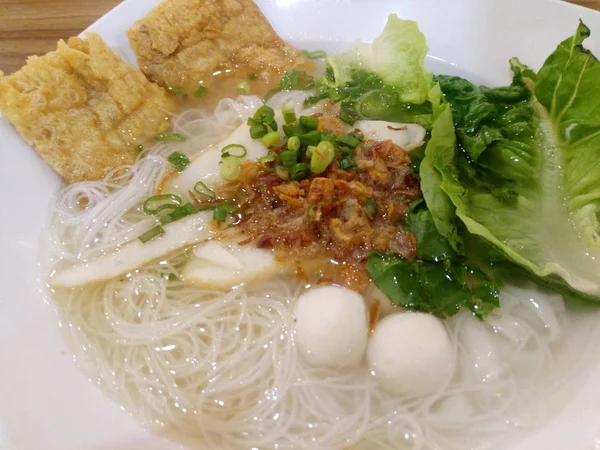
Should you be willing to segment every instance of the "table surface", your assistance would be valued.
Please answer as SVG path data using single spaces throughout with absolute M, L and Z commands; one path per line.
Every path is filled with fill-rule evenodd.
M 19 69 L 24 63 L 28 55 L 43 54 L 55 48 L 58 39 L 76 35 L 120 2 L 122 0 L 0 0 L 0 69 L 7 74 Z M 600 10 L 600 0 L 572 0 L 572 2 L 587 7 Z

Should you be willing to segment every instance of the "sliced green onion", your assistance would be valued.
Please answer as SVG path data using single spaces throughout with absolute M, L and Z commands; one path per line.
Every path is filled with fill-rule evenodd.
M 184 142 L 186 139 L 184 135 L 177 133 L 162 132 L 155 135 L 155 139 L 159 141 L 173 141 Z
M 304 135 L 305 131 L 299 123 L 300 122 L 294 122 L 294 123 L 283 125 L 283 130 L 286 136 L 290 137 Z
M 213 214 L 213 220 L 220 222 L 225 222 L 229 214 L 233 213 L 236 208 L 234 204 L 230 203 L 223 203 L 215 208 Z
M 248 79 L 251 80 L 256 80 L 257 76 L 255 73 L 249 73 L 247 76 Z
M 277 129 L 277 123 L 275 120 L 275 114 L 273 109 L 265 105 L 264 105 L 258 109 L 252 118 L 249 118 L 247 123 L 251 126 L 260 125 L 264 125 L 268 126 L 271 130 L 276 131 Z
M 347 171 L 352 170 L 356 168 L 356 165 L 353 160 L 351 156 L 345 156 L 340 160 L 339 164 L 340 168 Z
M 249 94 L 250 92 L 250 87 L 249 83 L 245 80 L 237 84 L 237 92 L 240 94 Z
M 367 215 L 371 221 L 372 220 L 373 220 L 377 215 L 379 211 L 379 207 L 377 203 L 371 198 L 367 198 L 365 201 L 365 208 Z
M 319 221 L 321 216 L 321 207 L 325 205 L 325 203 L 323 202 L 319 202 L 317 203 L 309 204 L 306 209 L 306 215 L 310 220 L 315 221 Z
M 306 90 L 314 88 L 315 84 L 314 77 L 308 75 L 305 71 L 301 71 L 294 69 L 286 72 L 283 76 L 280 81 L 279 88 L 281 90 Z
M 157 225 L 144 233 L 140 236 L 139 235 L 139 240 L 144 244 L 153 239 L 163 234 L 164 234 L 164 230 L 161 225 Z
M 230 156 L 222 159 L 219 165 L 219 169 L 221 177 L 227 181 L 233 181 L 238 179 L 241 174 L 241 163 L 239 157 Z
M 166 209 L 175 209 L 180 206 L 181 206 L 183 202 L 181 197 L 177 195 L 173 194 L 162 194 L 160 195 L 156 195 L 149 198 L 144 202 L 143 207 L 143 212 L 148 215 L 155 215 L 162 211 Z
M 280 178 L 284 180 L 288 180 L 289 178 L 289 173 L 288 169 L 282 166 L 276 166 L 275 171 L 275 172 L 278 176 Z
M 343 145 L 347 146 L 351 148 L 355 148 L 360 144 L 361 140 L 354 135 L 352 134 L 341 134 L 337 136 L 336 141 L 337 142 Z
M 168 160 L 178 172 L 182 172 L 190 163 L 190 161 L 188 157 L 182 153 L 178 152 L 173 152 L 168 158 Z
M 327 53 L 321 50 L 312 51 L 302 50 L 302 54 L 306 57 L 313 60 L 316 59 L 322 59 L 327 57 Z
M 138 144 L 136 147 L 136 151 L 139 153 L 140 153 L 144 150 L 144 146 L 142 144 Z
M 306 177 L 308 173 L 309 169 L 308 164 L 304 163 L 298 163 L 293 166 L 289 171 L 289 175 L 291 180 L 300 180 Z
M 204 86 L 200 86 L 195 92 L 195 97 L 199 97 L 197 98 L 203 97 L 205 96 L 208 90 L 208 88 Z
M 276 153 L 272 152 L 271 152 L 266 155 L 266 156 L 262 157 L 257 160 L 260 166 L 264 169 L 268 169 L 272 170 L 269 165 L 269 163 L 276 161 L 278 157 Z
M 297 152 L 290 150 L 284 150 L 279 153 L 279 159 L 284 167 L 289 168 L 293 167 L 298 161 L 298 152 Z
M 300 148 L 301 144 L 299 137 L 295 136 L 293 136 L 288 139 L 287 144 L 287 148 L 291 151 L 297 152 Z
M 299 136 L 301 143 L 305 145 L 318 145 L 322 138 L 322 133 L 319 132 L 315 130 L 306 133 Z
M 198 195 L 210 198 L 215 198 L 216 196 L 215 192 L 209 188 L 208 187 L 204 182 L 200 181 L 198 181 L 194 186 L 193 191 Z
M 270 147 L 279 141 L 282 137 L 280 132 L 276 131 L 271 131 L 261 138 L 262 143 L 267 147 Z
M 163 226 L 170 223 L 181 219 L 190 215 L 194 214 L 200 210 L 190 203 L 186 203 L 186 204 L 177 208 L 172 212 L 161 217 L 160 222 Z
M 287 104 L 282 108 L 282 114 L 285 122 L 288 124 L 295 122 L 297 120 L 294 108 L 291 105 Z
M 184 97 L 184 98 L 187 97 L 187 93 L 185 89 L 182 87 L 176 87 L 171 90 L 174 95 Z
M 257 139 L 261 138 L 267 134 L 268 130 L 266 126 L 264 125 L 254 125 L 250 127 L 250 134 L 252 139 Z
M 311 116 L 301 116 L 299 120 L 301 126 L 307 130 L 310 131 L 315 130 L 318 128 L 319 122 L 318 118 Z
M 317 174 L 323 173 L 333 160 L 335 155 L 335 148 L 333 144 L 329 141 L 323 141 L 319 143 L 316 149 L 313 150 L 311 156 L 311 164 L 310 168 L 312 173 Z
M 221 149 L 221 156 L 222 158 L 233 157 L 242 159 L 243 158 L 247 155 L 247 151 L 246 147 L 240 144 L 233 143 L 228 145 Z M 236 153 L 232 153 L 231 150 L 234 149 L 241 149 L 241 151 L 237 151 Z
M 315 150 L 317 149 L 317 147 L 312 145 L 309 145 L 306 150 L 306 156 L 310 158 Z

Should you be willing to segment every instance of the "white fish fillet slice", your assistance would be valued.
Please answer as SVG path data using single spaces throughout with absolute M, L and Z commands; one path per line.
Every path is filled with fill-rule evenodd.
M 176 250 L 208 239 L 211 234 L 209 223 L 212 218 L 212 212 L 200 212 L 164 226 L 165 233 L 144 244 L 139 239 L 129 242 L 116 251 L 79 265 L 74 266 L 54 274 L 49 281 L 52 286 L 59 287 L 75 287 L 101 281 L 105 281 L 132 271 L 146 264 Z

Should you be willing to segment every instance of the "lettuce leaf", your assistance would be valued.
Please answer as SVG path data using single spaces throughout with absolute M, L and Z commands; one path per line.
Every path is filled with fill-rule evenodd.
M 345 53 L 328 57 L 328 65 L 333 73 L 333 77 L 336 85 L 340 86 L 352 80 L 352 73 L 358 69 L 376 73 L 383 81 L 387 85 L 395 89 L 399 94 L 401 101 L 416 104 L 420 104 L 427 100 L 429 91 L 433 85 L 431 73 L 424 69 L 424 60 L 428 50 L 425 37 L 418 28 L 416 22 L 408 20 L 400 20 L 396 14 L 390 14 L 384 30 L 371 44 L 357 41 L 352 46 L 350 50 Z
M 600 75 L 600 62 L 582 45 L 590 30 L 580 23 L 574 36 L 561 43 L 537 74 L 514 58 L 511 62 L 514 77 L 512 86 L 493 89 L 477 87 L 465 80 L 455 77 L 437 77 L 445 98 L 451 104 L 458 146 L 454 147 L 447 133 L 448 115 L 441 114 L 434 123 L 432 135 L 443 133 L 445 146 L 430 140 L 421 168 L 423 175 L 433 170 L 439 182 L 428 195 L 431 199 L 447 195 L 455 209 L 449 209 L 448 205 L 426 199 L 434 217 L 438 216 L 436 223 L 451 223 L 458 218 L 469 232 L 484 239 L 501 251 L 506 259 L 526 269 L 543 284 L 564 293 L 580 293 L 584 299 L 600 296 L 600 241 L 598 215 L 600 211 Z M 438 227 L 441 233 L 450 238 L 453 234 L 452 227 Z

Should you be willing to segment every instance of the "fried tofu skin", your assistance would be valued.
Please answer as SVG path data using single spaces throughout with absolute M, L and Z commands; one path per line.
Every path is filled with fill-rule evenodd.
M 311 65 L 299 51 L 287 45 L 277 34 L 252 0 L 166 0 L 128 30 L 130 44 L 137 56 L 140 68 L 152 81 L 171 89 L 184 89 L 188 92 L 193 92 L 201 85 L 208 86 L 214 73 L 222 73 L 242 67 L 249 72 L 255 72 L 263 81 L 271 81 L 291 68 Z
M 97 34 L 88 34 L 86 40 L 72 38 L 66 43 L 60 40 L 56 50 L 41 57 L 32 56 L 21 70 L 11 75 L 2 77 L 0 72 L 0 112 L 11 121 L 27 143 L 32 146 L 68 182 L 101 179 L 112 169 L 121 165 L 133 163 L 137 156 L 136 146 L 169 127 L 168 111 L 173 108 L 172 101 L 164 90 L 151 82 L 136 68 L 121 61 Z

